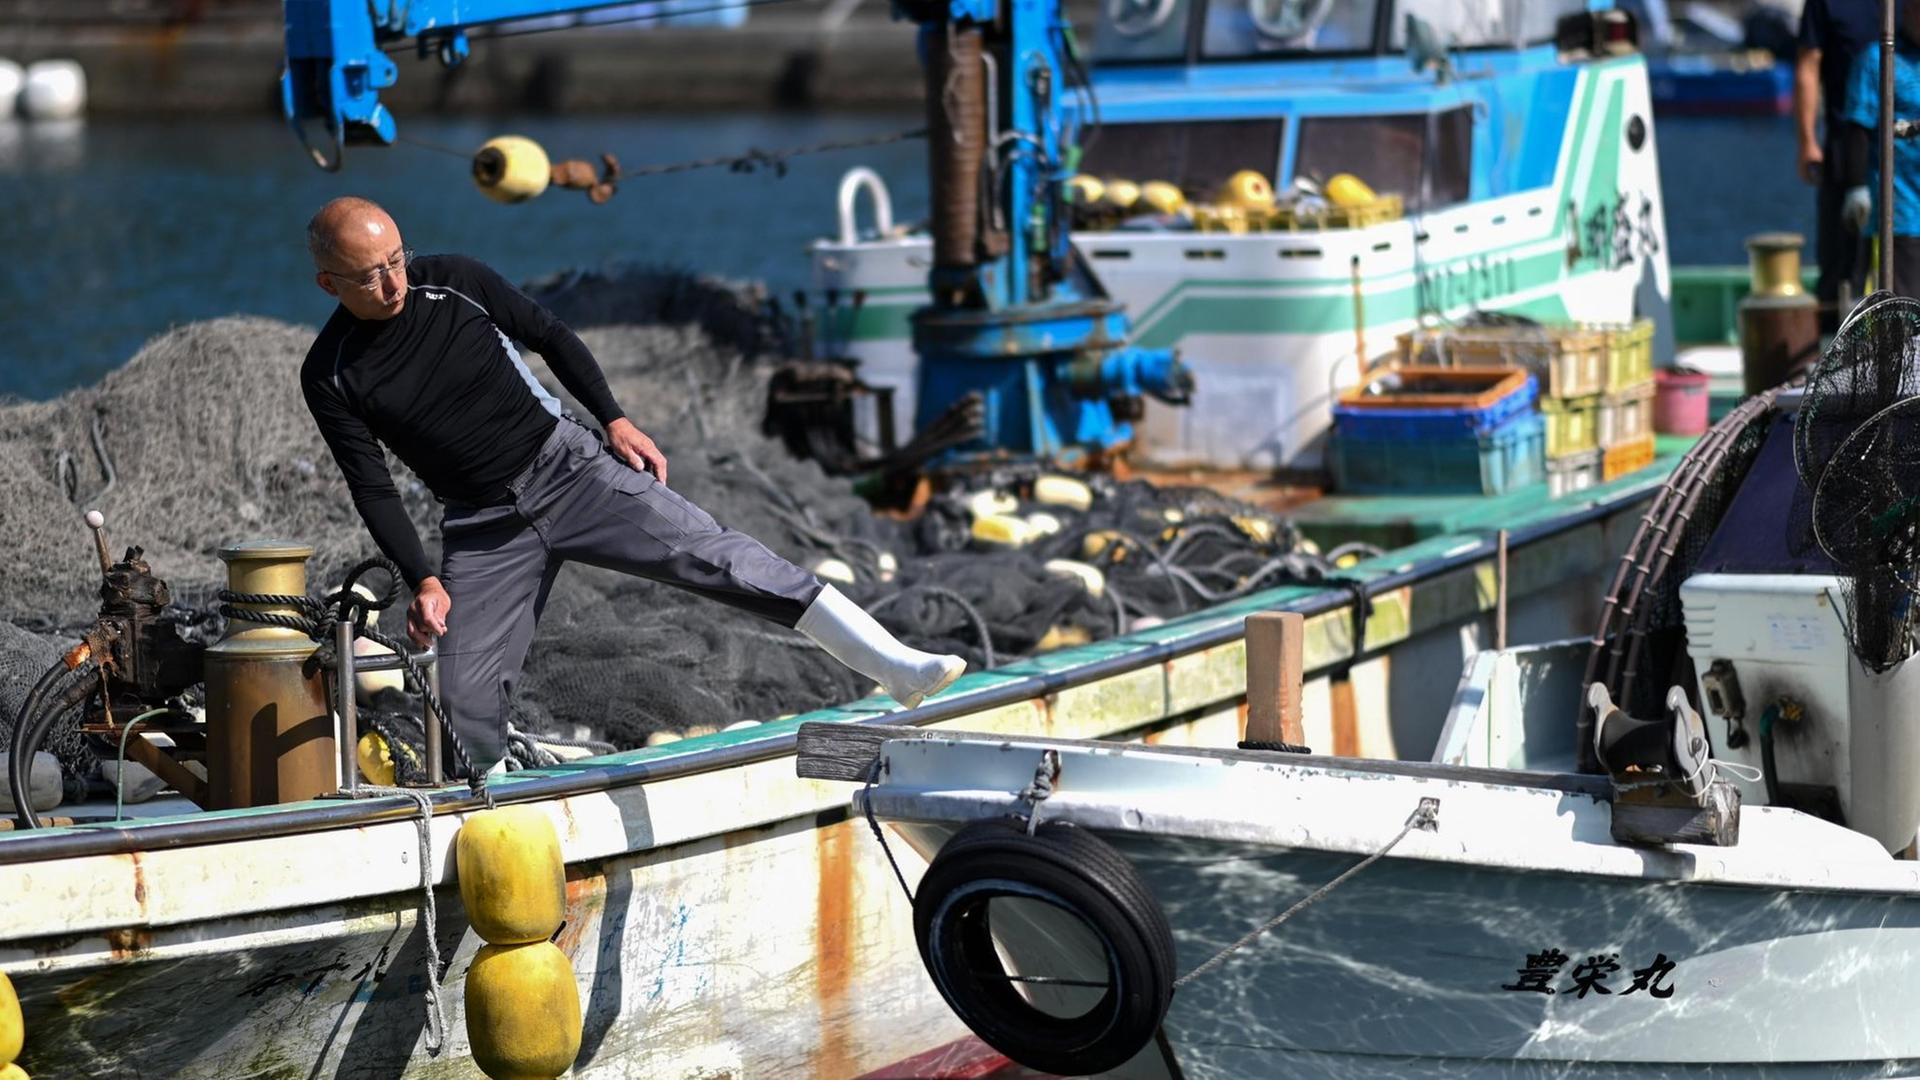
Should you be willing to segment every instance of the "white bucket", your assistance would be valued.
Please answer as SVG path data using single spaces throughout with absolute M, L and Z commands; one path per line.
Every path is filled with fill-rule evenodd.
M 37 120 L 56 120 L 76 118 L 84 111 L 86 99 L 86 81 L 83 68 L 74 60 L 45 60 L 35 62 L 27 67 L 20 97 L 20 108 L 26 117 Z
M 25 71 L 17 62 L 4 58 L 0 58 L 0 121 L 4 121 L 14 115 L 18 99 L 25 80 Z

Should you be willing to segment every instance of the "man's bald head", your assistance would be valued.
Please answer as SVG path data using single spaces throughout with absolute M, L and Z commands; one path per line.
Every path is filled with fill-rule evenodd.
M 309 221 L 306 241 L 316 269 L 316 285 L 339 300 L 351 314 L 363 319 L 386 319 L 398 314 L 405 304 L 407 258 L 396 223 L 378 204 L 364 198 L 349 196 L 329 200 Z
M 310 220 L 307 230 L 307 242 L 310 253 L 318 268 L 330 270 L 346 248 L 358 246 L 355 241 L 376 241 L 385 245 L 398 236 L 397 227 L 385 210 L 373 201 L 358 196 L 344 196 L 333 199 L 321 207 Z

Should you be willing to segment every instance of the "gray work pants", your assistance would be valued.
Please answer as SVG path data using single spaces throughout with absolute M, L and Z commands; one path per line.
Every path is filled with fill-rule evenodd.
M 449 506 L 443 516 L 442 582 L 452 602 L 440 648 L 442 694 L 461 745 L 475 769 L 484 770 L 504 757 L 509 698 L 524 664 L 539 617 L 559 568 L 568 560 L 618 570 L 693 591 L 791 627 L 821 590 L 819 579 L 744 534 L 721 527 L 704 511 L 610 453 L 591 432 L 570 419 L 562 419 L 531 463 L 509 485 L 512 503 L 486 507 Z

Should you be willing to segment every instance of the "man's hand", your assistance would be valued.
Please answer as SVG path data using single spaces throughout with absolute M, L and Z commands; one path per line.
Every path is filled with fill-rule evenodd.
M 1817 186 L 1821 183 L 1824 164 L 1824 153 L 1818 142 L 1810 139 L 1801 139 L 1799 143 L 1798 160 L 1799 174 L 1806 184 Z
M 422 580 L 407 613 L 407 630 L 409 638 L 417 648 L 427 648 L 435 638 L 446 633 L 446 619 L 451 607 L 450 598 L 437 577 L 429 577 Z
M 1848 190 L 1845 196 L 1840 215 L 1844 223 L 1856 233 L 1865 234 L 1871 217 L 1872 203 L 1869 190 L 1864 184 Z
M 610 446 L 615 454 L 637 471 L 651 472 L 664 487 L 667 481 L 667 461 L 650 437 L 641 432 L 631 421 L 623 417 L 610 423 L 606 428 Z

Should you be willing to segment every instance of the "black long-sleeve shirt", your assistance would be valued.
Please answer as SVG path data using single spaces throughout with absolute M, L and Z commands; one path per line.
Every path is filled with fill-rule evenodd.
M 306 402 L 349 486 L 355 505 L 381 550 L 399 566 L 410 587 L 435 574 L 392 481 L 380 443 L 392 449 L 441 501 L 493 506 L 511 499 L 506 484 L 532 459 L 555 426 L 561 407 L 531 374 L 510 342 L 517 339 L 543 356 L 564 387 L 604 425 L 623 416 L 590 352 L 570 328 L 482 263 L 461 255 L 419 256 L 407 266 L 408 297 L 400 313 L 389 320 L 362 320 L 337 307 L 310 349 L 300 375 Z

